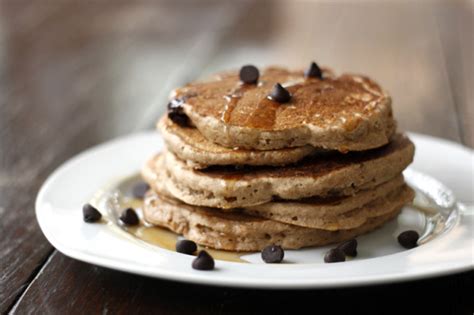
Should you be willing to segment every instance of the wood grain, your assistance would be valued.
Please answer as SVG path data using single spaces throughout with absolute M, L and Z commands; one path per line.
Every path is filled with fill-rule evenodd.
M 371 313 L 383 314 L 387 312 L 402 314 L 411 309 L 422 307 L 424 313 L 447 314 L 468 314 L 473 307 L 470 294 L 474 288 L 473 272 L 459 274 L 455 276 L 390 285 L 326 290 L 271 290 L 235 289 L 211 287 L 159 280 L 105 269 L 70 259 L 56 252 L 48 263 L 48 267 L 40 272 L 18 304 L 13 310 L 13 314 L 37 313 L 48 314 L 224 314 L 260 314 L 264 313 L 283 314 L 316 313 L 331 309 L 330 314 L 348 313 L 352 314 Z
M 472 6 L 463 1 L 395 2 L 300 2 L 242 1 L 234 3 L 215 0 L 193 2 L 183 1 L 27 1 L 0 0 L 0 229 L 0 312 L 25 313 L 151 313 L 197 313 L 248 312 L 251 303 L 257 305 L 252 311 L 278 310 L 288 312 L 300 307 L 337 300 L 347 301 L 352 310 L 365 310 L 368 295 L 379 309 L 393 304 L 392 296 L 402 301 L 418 301 L 419 292 L 425 292 L 435 300 L 450 301 L 438 307 L 448 310 L 474 310 L 465 293 L 473 290 L 472 273 L 410 283 L 357 289 L 289 292 L 220 289 L 149 279 L 93 266 L 70 259 L 55 251 L 42 235 L 34 217 L 34 200 L 42 181 L 62 162 L 86 148 L 114 137 L 152 126 L 165 107 L 167 96 L 172 88 L 211 72 L 250 63 L 261 65 L 278 63 L 303 68 L 313 59 L 336 70 L 367 73 L 379 81 L 393 95 L 395 112 L 402 128 L 460 141 L 473 147 L 472 60 Z
M 2 2 L 2 13 L 7 25 L 7 39 L 4 52 L 8 62 L 1 81 L 0 136 L 1 167 L 0 172 L 0 222 L 2 234 L 0 241 L 2 267 L 0 273 L 0 312 L 5 312 L 14 302 L 53 249 L 41 234 L 34 215 L 34 199 L 41 184 L 50 172 L 62 162 L 86 148 L 111 138 L 143 128 L 142 117 L 151 108 L 164 108 L 170 84 L 181 85 L 192 72 L 176 71 L 176 64 L 198 65 L 207 59 L 192 62 L 188 60 L 204 55 L 221 34 L 209 38 L 201 36 L 221 23 L 222 16 L 216 19 L 213 14 L 227 12 L 229 6 L 208 2 L 198 6 L 153 2 L 144 2 L 137 5 L 126 2 L 91 2 L 83 6 L 74 3 L 58 5 L 25 3 L 26 8 L 14 2 Z M 176 17 L 191 21 L 183 28 Z M 203 18 L 191 20 L 193 14 L 198 14 Z M 36 16 L 36 9 L 44 16 Z M 34 21 L 29 20 L 29 16 L 35 16 Z

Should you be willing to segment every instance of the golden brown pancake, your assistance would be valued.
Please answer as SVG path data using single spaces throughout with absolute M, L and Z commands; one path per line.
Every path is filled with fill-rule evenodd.
M 305 202 L 297 201 L 287 202 L 283 201 L 273 202 L 251 207 L 243 208 L 242 212 L 281 222 L 305 227 L 322 229 L 327 230 L 342 230 L 355 228 L 363 224 L 370 218 L 383 215 L 412 201 L 414 197 L 414 191 L 404 184 L 387 191 L 385 186 L 393 186 L 392 180 L 373 189 L 362 191 L 351 197 L 323 198 L 312 203 L 307 201 Z M 372 196 L 376 197 L 365 202 L 364 201 Z M 378 192 L 378 188 L 382 188 Z
M 247 149 L 268 150 L 309 145 L 319 148 L 343 151 L 359 151 L 379 147 L 388 143 L 397 126 L 392 116 L 391 99 L 378 84 L 365 76 L 346 74 L 337 77 L 328 75 L 322 80 L 314 78 L 305 78 L 302 71 L 292 71 L 281 68 L 272 67 L 262 70 L 258 84 L 242 84 L 236 72 L 218 76 L 211 80 L 196 82 L 175 90 L 172 95 L 172 102 L 180 104 L 191 121 L 208 140 L 230 148 L 238 147 Z M 288 103 L 281 104 L 267 98 L 276 83 L 281 83 L 293 96 Z
M 214 143 L 205 138 L 195 127 L 181 127 L 165 116 L 158 122 L 158 127 L 164 139 L 167 149 L 172 152 L 178 157 L 192 167 L 197 169 L 206 167 L 212 165 L 264 165 L 279 166 L 294 163 L 307 156 L 315 154 L 321 151 L 309 145 L 300 147 L 286 148 L 274 150 L 251 150 L 227 148 Z
M 144 166 L 142 173 L 145 179 L 151 186 L 166 185 L 166 189 L 176 198 L 188 204 L 221 208 L 247 207 L 267 203 L 276 198 L 295 200 L 315 196 L 343 196 L 352 195 L 360 190 L 372 188 L 398 176 L 412 161 L 414 153 L 414 146 L 408 138 L 402 135 L 398 135 L 387 145 L 380 148 L 362 152 L 351 152 L 346 154 L 334 153 L 325 156 L 309 157 L 296 164 L 282 167 L 250 167 L 240 168 L 216 166 L 201 170 L 195 170 L 169 152 L 158 155 Z
M 279 245 L 286 249 L 294 249 L 311 246 L 321 246 L 346 240 L 368 232 L 381 226 L 386 222 L 398 215 L 401 207 L 381 216 L 368 219 L 364 224 L 354 229 L 331 231 L 306 228 L 274 221 L 234 212 L 223 212 L 218 209 L 191 206 L 174 199 L 167 198 L 150 191 L 145 198 L 144 217 L 147 222 L 169 229 L 201 245 L 219 249 L 237 251 L 261 251 L 265 246 L 273 244 Z

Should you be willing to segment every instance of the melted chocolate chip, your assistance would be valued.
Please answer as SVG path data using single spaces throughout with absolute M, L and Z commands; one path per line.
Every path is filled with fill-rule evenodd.
M 280 83 L 276 83 L 278 84 L 275 84 L 271 93 L 269 96 L 270 99 L 277 102 L 282 103 L 290 102 L 291 96 L 290 92 L 283 87 L 282 87 Z
M 324 257 L 324 261 L 327 263 L 344 262 L 345 260 L 345 255 L 343 251 L 341 249 L 337 248 L 333 248 L 326 253 Z
M 410 249 L 416 247 L 417 247 L 417 242 L 419 238 L 419 234 L 416 231 L 412 230 L 402 232 L 397 239 L 401 246 L 405 248 Z
M 120 216 L 120 220 L 126 225 L 136 225 L 139 223 L 139 219 L 137 214 L 136 214 L 135 210 L 131 208 L 128 208 L 124 210 Z
M 150 188 L 150 186 L 145 182 L 139 182 L 134 185 L 132 189 L 132 193 L 134 197 L 139 199 L 143 199 L 146 193 Z
M 241 81 L 247 84 L 256 84 L 258 81 L 259 75 L 259 71 L 255 66 L 251 65 L 246 65 L 241 68 L 239 75 Z
M 346 256 L 350 256 L 353 257 L 357 256 L 357 246 L 358 244 L 356 239 L 352 239 L 347 241 L 346 241 L 338 245 L 337 248 L 341 249 L 344 253 Z
M 84 222 L 91 223 L 99 221 L 102 217 L 101 213 L 94 207 L 93 206 L 89 204 L 85 204 L 83 207 L 83 218 Z
M 269 246 L 268 246 L 263 249 L 261 254 L 262 260 L 266 262 L 267 263 L 279 263 L 283 260 L 284 256 L 284 252 L 281 246 L 273 245 Z
M 181 240 L 176 243 L 176 251 L 180 253 L 191 255 L 197 250 L 197 246 L 196 243 L 190 240 Z
M 305 77 L 318 78 L 322 80 L 323 79 L 322 74 L 322 72 L 318 65 L 314 62 L 312 62 L 310 66 L 305 72 Z
M 210 270 L 214 269 L 214 264 L 215 266 L 214 260 L 205 250 L 199 252 L 198 256 L 194 259 L 192 263 L 192 267 L 193 269 L 202 270 Z

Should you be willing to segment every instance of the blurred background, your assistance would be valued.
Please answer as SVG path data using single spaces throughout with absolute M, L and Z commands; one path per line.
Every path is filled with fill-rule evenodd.
M 381 83 L 393 96 L 395 112 L 401 128 L 473 144 L 472 128 L 467 120 L 459 121 L 457 114 L 473 118 L 473 36 L 473 1 L 224 1 L 92 0 L 82 1 L 48 0 L 37 1 L 1 0 L 0 64 L 2 88 L 1 121 L 14 119 L 19 103 L 29 107 L 28 119 L 35 132 L 45 132 L 53 119 L 75 119 L 82 123 L 68 123 L 68 133 L 84 130 L 94 134 L 94 142 L 142 128 L 150 127 L 164 108 L 170 89 L 217 70 L 236 68 L 248 63 L 258 65 L 280 64 L 292 67 L 306 67 L 312 60 L 331 67 L 337 72 L 358 72 L 367 74 Z M 443 123 L 432 124 L 433 119 L 443 119 Z

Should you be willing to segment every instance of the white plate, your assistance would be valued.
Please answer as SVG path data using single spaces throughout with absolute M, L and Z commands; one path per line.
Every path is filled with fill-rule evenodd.
M 273 288 L 312 288 L 348 286 L 392 282 L 447 274 L 473 268 L 473 223 L 472 206 L 462 206 L 450 223 L 453 227 L 413 250 L 403 250 L 396 242 L 395 238 L 399 231 L 408 228 L 424 229 L 425 222 L 416 211 L 406 208 L 400 217 L 378 231 L 359 238 L 359 254 L 357 258 L 343 263 L 325 264 L 321 260 L 327 248 L 285 252 L 285 264 L 262 264 L 258 253 L 242 257 L 252 263 L 238 263 L 218 260 L 214 271 L 196 271 L 191 268 L 192 257 L 134 241 L 120 230 L 109 224 L 85 224 L 82 219 L 82 205 L 88 202 L 98 190 L 122 178 L 135 174 L 147 158 L 161 149 L 163 145 L 160 136 L 155 132 L 150 131 L 120 138 L 87 150 L 62 165 L 45 182 L 38 195 L 36 203 L 36 215 L 41 229 L 52 245 L 67 256 L 97 265 L 148 276 L 195 283 L 238 287 Z M 455 143 L 423 135 L 409 134 L 416 146 L 416 158 L 407 177 L 418 176 L 417 170 L 429 174 L 451 188 L 460 201 L 466 204 L 473 203 L 473 151 Z M 433 191 L 442 198 L 446 197 L 446 192 Z M 424 185 L 423 189 L 439 189 L 437 185 L 433 187 Z

